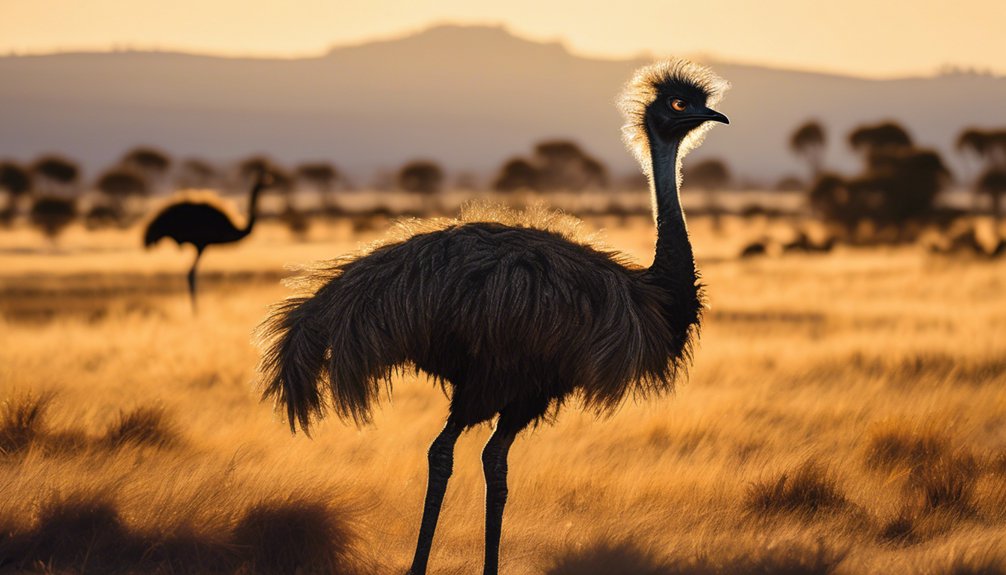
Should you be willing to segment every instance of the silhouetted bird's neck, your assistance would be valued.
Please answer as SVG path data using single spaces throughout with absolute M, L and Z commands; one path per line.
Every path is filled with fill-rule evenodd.
M 664 143 L 652 134 L 649 134 L 652 169 L 652 179 L 651 184 L 655 200 L 655 216 L 657 231 L 656 252 L 650 271 L 656 279 L 669 288 L 682 288 L 695 287 L 697 278 L 693 253 L 688 233 L 678 188 L 679 176 L 679 156 L 680 140 Z
M 246 226 L 241 231 L 242 238 L 250 234 L 256 221 L 258 209 L 259 197 L 264 187 L 265 187 L 262 181 L 256 181 L 250 195 L 247 222 Z

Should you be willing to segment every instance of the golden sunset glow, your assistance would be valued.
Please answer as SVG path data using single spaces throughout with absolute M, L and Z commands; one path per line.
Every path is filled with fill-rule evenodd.
M 1006 573 L 1006 0 L 557 0 L 0 0 L 0 572 L 64 575 L 150 573 L 401 575 L 932 575 Z
M 231 55 L 303 56 L 321 53 L 331 46 L 396 36 L 441 22 L 501 24 L 517 34 L 539 40 L 560 40 L 577 53 L 615 58 L 646 53 L 702 54 L 728 60 L 877 76 L 931 73 L 946 65 L 1006 71 L 1006 37 L 1001 28 L 1006 19 L 1006 3 L 993 0 L 965 0 L 957 2 L 852 0 L 840 3 L 815 3 L 798 0 L 678 2 L 655 0 L 595 4 L 588 7 L 581 2 L 540 2 L 532 0 L 477 2 L 446 0 L 433 3 L 384 0 L 363 3 L 308 0 L 247 2 L 238 0 L 156 2 L 151 0 L 5 0 L 0 3 L 0 52 L 47 52 L 71 49 L 105 50 L 128 48 L 179 50 Z

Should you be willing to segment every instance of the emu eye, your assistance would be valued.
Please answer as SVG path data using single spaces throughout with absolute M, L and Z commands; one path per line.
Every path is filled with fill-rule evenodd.
M 678 112 L 683 112 L 687 107 L 687 102 L 679 98 L 669 98 L 669 106 L 674 110 Z

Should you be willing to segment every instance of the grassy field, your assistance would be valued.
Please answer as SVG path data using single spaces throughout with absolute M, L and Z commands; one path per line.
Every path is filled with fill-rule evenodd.
M 671 398 L 626 406 L 601 421 L 570 406 L 553 425 L 521 435 L 510 454 L 510 498 L 504 526 L 502 572 L 579 575 L 907 573 L 949 575 L 1006 573 L 1006 263 L 933 257 L 920 247 L 837 249 L 834 253 L 736 260 L 742 244 L 769 227 L 731 219 L 720 236 L 699 218 L 691 226 L 711 305 L 689 381 Z M 426 448 L 442 425 L 448 401 L 423 375 L 401 375 L 372 426 L 359 430 L 329 420 L 311 438 L 290 435 L 285 424 L 258 400 L 252 385 L 257 354 L 250 335 L 269 304 L 285 296 L 283 265 L 339 255 L 376 236 L 356 236 L 346 225 L 313 229 L 310 242 L 291 242 L 283 228 L 264 227 L 241 246 L 207 251 L 200 316 L 190 314 L 183 277 L 192 255 L 165 245 L 148 254 L 139 249 L 139 232 L 91 234 L 71 229 L 54 250 L 25 229 L 0 234 L 0 570 L 35 572 L 403 573 L 411 559 L 426 480 Z M 479 452 L 490 430 L 482 427 L 462 437 L 431 561 L 432 573 L 461 574 L 480 570 L 484 490 Z M 647 264 L 653 240 L 652 223 L 641 217 L 622 227 L 598 219 L 606 242 Z

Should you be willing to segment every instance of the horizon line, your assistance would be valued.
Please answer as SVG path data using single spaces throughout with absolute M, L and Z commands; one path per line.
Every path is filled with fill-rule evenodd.
M 422 26 L 409 28 L 397 33 L 373 36 L 369 38 L 331 44 L 316 51 L 295 53 L 211 50 L 180 46 L 124 44 L 67 46 L 44 50 L 20 50 L 12 49 L 0 54 L 0 58 L 41 57 L 80 54 L 171 54 L 222 59 L 287 60 L 291 61 L 323 58 L 339 50 L 356 48 L 372 44 L 404 40 L 441 28 L 496 29 L 518 40 L 541 45 L 558 45 L 570 55 L 578 58 L 614 62 L 628 62 L 636 60 L 653 60 L 669 56 L 645 52 L 622 55 L 600 54 L 571 47 L 565 38 L 537 38 L 533 35 L 514 31 L 503 22 L 463 23 L 448 21 L 437 21 Z M 937 77 L 958 74 L 998 77 L 1006 77 L 1006 72 L 969 65 L 947 63 L 927 71 L 911 70 L 895 73 L 873 74 L 861 71 L 762 61 L 752 61 L 702 52 L 684 55 L 705 63 L 757 67 L 795 72 L 881 81 Z

